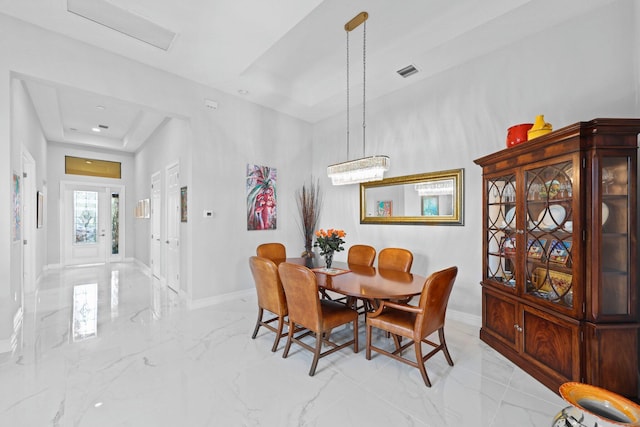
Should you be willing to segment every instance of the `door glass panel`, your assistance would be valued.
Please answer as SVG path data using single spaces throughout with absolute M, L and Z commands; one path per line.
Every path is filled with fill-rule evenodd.
M 525 240 L 526 244 L 525 257 L 526 294 L 568 307 L 573 307 L 572 265 L 573 261 L 573 161 L 568 161 L 527 171 L 525 175 L 525 210 L 527 214 Z
M 513 288 L 516 286 L 515 256 L 516 242 L 516 207 L 516 182 L 514 174 L 487 180 L 486 186 L 487 213 L 487 265 L 486 278 L 505 286 Z
M 601 266 L 601 285 L 602 315 L 629 314 L 629 270 L 630 260 L 629 247 L 630 243 L 629 238 L 630 226 L 628 213 L 630 210 L 628 188 L 630 167 L 628 157 L 606 157 L 602 159 L 601 182 L 602 205 L 601 210 L 602 235 Z
M 119 195 L 118 193 L 112 193 L 111 196 L 111 254 L 115 255 L 119 254 Z
M 87 244 L 93 244 L 97 243 L 98 209 L 98 193 L 93 191 L 76 191 L 73 192 L 74 198 L 74 211 L 73 215 L 74 219 L 74 244 L 78 245 Z

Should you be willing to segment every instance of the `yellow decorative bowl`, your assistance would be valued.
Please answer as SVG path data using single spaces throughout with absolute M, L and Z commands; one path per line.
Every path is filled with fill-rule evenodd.
M 541 129 L 533 129 L 528 131 L 528 140 L 530 140 L 547 134 L 552 132 L 552 129 L 548 128 L 543 128 Z

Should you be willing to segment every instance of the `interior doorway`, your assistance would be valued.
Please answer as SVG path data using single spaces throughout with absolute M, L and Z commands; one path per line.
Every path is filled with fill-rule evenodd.
M 163 220 L 162 199 L 162 191 L 161 172 L 157 171 L 151 177 L 151 210 L 150 214 L 151 230 L 150 261 L 151 271 L 153 276 L 160 279 L 160 283 L 165 283 L 165 274 L 162 259 L 163 254 L 162 247 L 162 224 Z
M 179 293 L 180 289 L 180 231 L 181 213 L 180 194 L 179 165 L 176 163 L 166 168 L 166 183 L 167 219 L 167 236 L 166 240 L 167 254 L 167 272 L 167 284 L 170 288 Z

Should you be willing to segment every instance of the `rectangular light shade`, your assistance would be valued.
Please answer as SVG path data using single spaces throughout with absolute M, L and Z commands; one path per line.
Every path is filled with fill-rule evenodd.
M 151 45 L 164 50 L 168 50 L 172 42 L 176 36 L 176 33 L 129 11 L 116 6 L 104 0 L 67 0 L 67 10 L 70 12 L 147 43 Z
M 384 176 L 384 172 L 388 170 L 390 165 L 390 158 L 387 156 L 372 156 L 331 165 L 327 167 L 327 175 L 332 181 L 332 185 L 344 185 L 383 180 Z

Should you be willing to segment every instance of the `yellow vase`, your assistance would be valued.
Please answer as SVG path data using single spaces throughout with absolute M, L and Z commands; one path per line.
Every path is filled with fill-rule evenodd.
M 537 115 L 533 126 L 528 132 L 528 141 L 535 138 L 552 132 L 552 124 L 545 122 L 544 115 Z

